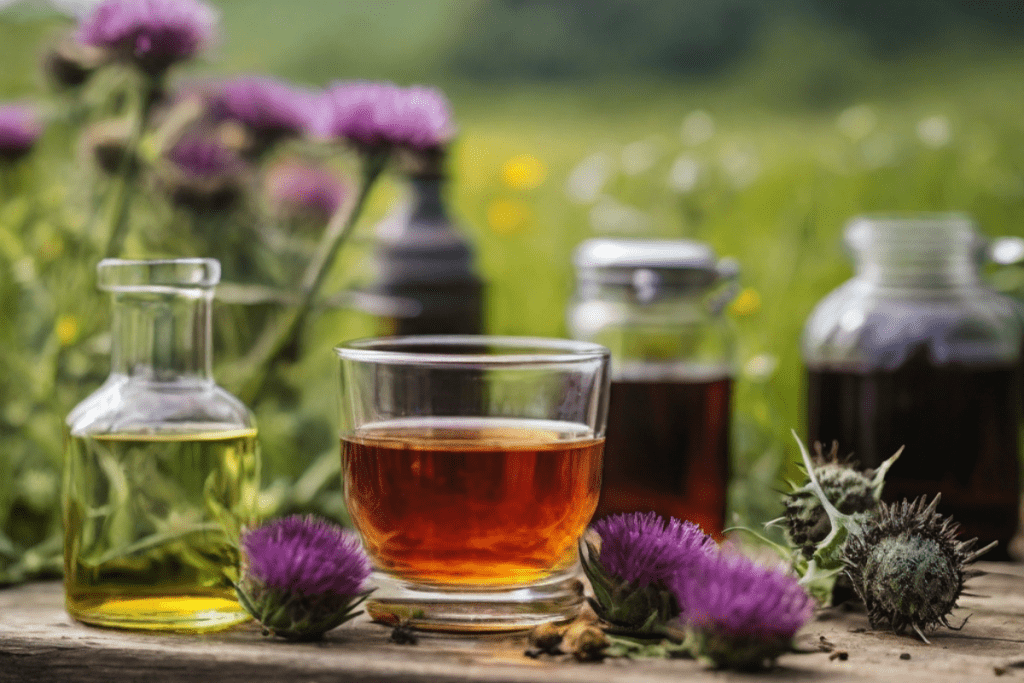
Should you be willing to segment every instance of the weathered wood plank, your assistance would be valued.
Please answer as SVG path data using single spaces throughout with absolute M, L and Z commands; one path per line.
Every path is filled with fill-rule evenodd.
M 72 621 L 64 612 L 60 585 L 52 583 L 30 585 L 0 591 L 0 681 L 162 682 L 188 679 L 246 683 L 266 681 L 338 682 L 343 681 L 535 683 L 587 682 L 681 682 L 717 680 L 875 681 L 899 678 L 902 683 L 930 682 L 936 680 L 991 681 L 999 670 L 1024 676 L 1024 566 L 982 563 L 989 574 L 972 581 L 971 591 L 989 596 L 963 598 L 960 616 L 973 615 L 963 632 L 936 631 L 931 647 L 909 637 L 868 631 L 865 615 L 837 610 L 824 610 L 802 631 L 799 641 L 804 649 L 815 650 L 821 636 L 849 655 L 845 661 L 824 652 L 784 655 L 776 670 L 757 676 L 708 671 L 689 660 L 631 662 L 612 659 L 600 664 L 532 660 L 523 656 L 523 637 L 422 637 L 418 646 L 398 645 L 388 642 L 389 630 L 361 619 L 333 631 L 322 643 L 298 644 L 263 638 L 255 625 L 203 636 L 121 632 L 87 627 Z

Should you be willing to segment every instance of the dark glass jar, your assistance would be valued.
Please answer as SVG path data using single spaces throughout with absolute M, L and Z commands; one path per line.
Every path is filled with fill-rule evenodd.
M 809 440 L 838 441 L 843 454 L 852 452 L 864 467 L 875 467 L 902 446 L 906 449 L 888 475 L 883 498 L 892 501 L 942 493 L 939 509 L 962 524 L 964 537 L 979 537 L 983 544 L 996 539 L 1000 545 L 988 557 L 1003 558 L 1018 526 L 1020 490 L 1019 453 L 1021 318 L 1014 302 L 988 288 L 982 281 L 979 267 L 984 244 L 969 218 L 958 213 L 856 218 L 846 228 L 845 239 L 856 261 L 856 275 L 824 298 L 815 308 L 805 326 L 801 348 L 807 371 L 807 400 Z
M 730 473 L 729 452 L 730 408 L 734 367 L 734 333 L 722 312 L 732 293 L 736 267 L 731 261 L 719 262 L 708 244 L 685 240 L 592 239 L 580 245 L 574 255 L 578 289 L 568 312 L 569 333 L 576 339 L 600 343 L 612 351 L 612 376 L 602 492 L 597 516 L 643 510 L 693 521 L 715 535 L 723 530 Z

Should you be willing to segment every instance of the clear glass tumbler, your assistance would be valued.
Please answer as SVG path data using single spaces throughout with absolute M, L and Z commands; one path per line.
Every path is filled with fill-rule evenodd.
M 387 624 L 405 621 L 418 628 L 455 631 L 495 631 L 525 629 L 542 622 L 572 618 L 583 602 L 582 587 L 576 576 L 578 539 L 593 515 L 599 496 L 609 380 L 609 350 L 597 344 L 565 340 L 476 336 L 413 336 L 352 341 L 335 348 L 340 360 L 340 409 L 342 474 L 347 508 L 376 569 L 377 590 L 366 605 L 372 617 Z

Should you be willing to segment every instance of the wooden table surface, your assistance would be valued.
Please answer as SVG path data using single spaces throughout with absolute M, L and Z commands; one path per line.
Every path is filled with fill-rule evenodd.
M 126 632 L 93 628 L 73 622 L 64 612 L 62 591 L 59 583 L 40 583 L 0 590 L 0 681 L 83 681 L 160 683 L 175 680 L 258 683 L 266 680 L 310 683 L 351 681 L 537 683 L 624 681 L 640 683 L 752 680 L 819 681 L 961 681 L 1024 680 L 1024 565 L 978 563 L 989 574 L 972 580 L 968 589 L 987 597 L 963 597 L 957 617 L 972 616 L 963 631 L 935 631 L 930 646 L 910 637 L 870 631 L 864 614 L 837 609 L 821 610 L 797 637 L 800 648 L 813 652 L 784 655 L 773 671 L 752 675 L 709 671 L 693 660 L 608 660 L 593 665 L 552 659 L 533 660 L 524 656 L 525 640 L 522 636 L 454 637 L 422 636 L 416 646 L 389 643 L 390 630 L 360 618 L 329 633 L 320 643 L 293 643 L 263 637 L 252 623 L 221 633 L 199 636 Z M 831 653 L 818 650 L 822 636 L 835 647 Z

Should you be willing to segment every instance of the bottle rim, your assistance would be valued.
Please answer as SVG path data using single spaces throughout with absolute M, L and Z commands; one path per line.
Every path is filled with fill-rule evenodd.
M 188 258 L 137 260 L 113 258 L 102 259 L 97 266 L 98 288 L 103 291 L 120 292 L 152 292 L 170 289 L 211 289 L 218 284 L 221 274 L 220 262 L 212 258 Z

